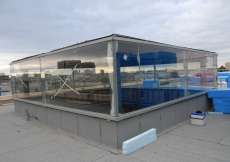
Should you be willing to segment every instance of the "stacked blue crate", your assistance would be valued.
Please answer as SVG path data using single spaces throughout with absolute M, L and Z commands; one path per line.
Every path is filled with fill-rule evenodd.
M 178 73 L 176 72 L 171 72 L 172 79 L 173 78 L 178 78 Z
M 143 80 L 143 87 L 152 87 L 153 89 L 154 85 L 154 79 L 145 79 L 147 80 Z M 160 87 L 160 82 L 157 78 L 156 83 L 156 87 Z
M 178 98 L 182 94 L 177 90 L 173 90 L 175 91 L 163 89 L 160 88 L 160 81 L 158 80 L 151 79 L 147 80 L 143 80 L 143 87 L 141 88 L 127 87 L 128 88 L 122 87 L 118 84 L 118 93 L 121 93 L 121 95 L 118 95 L 119 99 L 119 107 L 125 108 L 134 110 L 148 107 L 165 102 L 171 100 Z M 177 60 L 176 53 L 169 52 L 163 51 L 158 51 L 160 52 L 155 52 L 141 53 L 138 59 L 138 55 L 130 53 L 121 52 L 117 52 L 116 54 L 118 74 L 117 78 L 120 78 L 120 74 L 119 72 L 121 67 L 129 67 L 141 65 L 141 66 L 146 65 L 166 64 L 177 63 Z M 172 73 L 173 78 L 177 78 L 178 76 L 177 72 Z M 154 89 L 154 82 L 156 82 L 156 86 Z M 117 80 L 118 83 L 121 82 L 120 80 Z
M 212 98 L 213 99 L 213 103 L 215 110 L 215 112 L 222 112 L 228 114 L 230 113 L 230 89 L 216 89 L 214 90 L 209 90 L 208 93 L 208 98 Z
M 146 65 L 161 64 L 162 64 L 162 57 L 159 53 L 149 52 L 148 53 L 144 53 L 140 54 L 140 62 L 141 66 Z
M 176 53 L 163 51 L 158 51 L 160 52 L 157 52 L 159 56 L 159 58 L 160 56 L 162 60 L 162 64 L 166 64 L 177 63 L 177 60 Z
M 227 76 L 218 76 L 218 78 L 220 81 L 225 80 L 227 82 L 228 82 L 228 78 L 230 77 Z

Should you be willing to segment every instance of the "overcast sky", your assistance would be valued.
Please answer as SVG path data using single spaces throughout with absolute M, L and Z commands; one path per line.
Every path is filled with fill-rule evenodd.
M 219 54 L 218 59 L 218 66 L 224 65 L 225 62 L 230 62 L 230 0 L 135 0 L 96 0 L 67 0 L 63 1 L 51 0 L 0 0 L 0 72 L 9 73 L 9 63 L 14 60 L 38 54 L 87 40 L 105 36 L 115 33 L 175 45 L 188 47 L 216 52 Z

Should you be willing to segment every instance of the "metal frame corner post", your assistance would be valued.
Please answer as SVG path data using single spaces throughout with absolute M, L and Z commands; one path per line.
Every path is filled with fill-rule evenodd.
M 117 66 L 116 51 L 118 47 L 118 42 L 112 38 L 112 44 L 111 48 L 112 46 L 113 62 L 113 86 L 114 102 L 114 109 L 115 107 L 114 111 L 115 117 L 119 117 L 119 106 L 120 104 L 118 103 L 122 101 L 119 100 L 118 85 L 118 80 L 117 82 L 118 77 Z

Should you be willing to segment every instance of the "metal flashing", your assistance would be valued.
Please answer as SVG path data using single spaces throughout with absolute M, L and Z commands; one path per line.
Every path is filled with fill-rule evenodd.
M 172 48 L 182 49 L 184 50 L 200 52 L 207 53 L 212 53 L 216 55 L 217 55 L 217 53 L 203 50 L 190 48 L 186 47 L 182 47 L 174 45 L 171 45 L 163 43 L 147 40 L 142 39 L 124 35 L 116 34 L 113 34 L 106 36 L 90 40 L 87 40 L 83 42 L 78 43 L 68 46 L 53 50 L 49 52 L 45 53 L 43 53 L 27 57 L 17 60 L 11 62 L 10 65 L 14 64 L 15 63 L 22 62 L 27 60 L 36 59 L 34 58 L 44 57 L 44 56 L 53 54 L 68 50 L 81 47 L 90 45 L 106 41 L 113 40 L 129 41 L 130 42 L 141 43 L 145 44 L 162 46 Z

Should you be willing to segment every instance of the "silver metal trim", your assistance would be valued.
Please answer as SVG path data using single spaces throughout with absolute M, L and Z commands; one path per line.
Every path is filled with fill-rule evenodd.
M 178 49 L 191 51 L 196 52 L 205 53 L 209 53 L 216 54 L 215 52 L 205 51 L 197 49 L 193 49 L 185 47 L 183 47 L 172 45 L 165 44 L 156 42 L 148 41 L 134 39 L 128 38 L 126 38 L 114 36 L 114 39 L 120 41 L 124 41 L 128 42 L 145 44 L 154 45 L 164 47 Z
M 22 60 L 14 61 L 16 62 L 12 62 L 8 65 L 12 65 L 16 63 L 23 62 L 25 61 L 34 59 L 42 57 L 49 55 L 55 54 L 64 51 L 69 50 L 86 46 L 111 40 L 113 39 L 114 40 L 126 41 L 131 42 L 144 44 L 155 45 L 164 47 L 180 49 L 197 52 L 207 53 L 211 53 L 217 55 L 219 55 L 215 52 L 205 51 L 196 49 L 186 48 L 188 47 L 183 47 L 172 45 L 161 43 L 144 40 L 141 40 L 133 38 L 127 38 L 121 37 L 114 35 L 112 35 L 105 38 L 99 38 L 99 39 L 88 42 L 77 44 L 70 47 L 69 47 L 58 49 L 57 50 L 45 53 L 39 54 L 33 57 L 33 56 L 30 57 L 26 59 L 26 58 Z
M 58 49 L 57 50 L 45 53 L 39 54 L 33 57 L 32 55 L 31 57 L 20 60 L 13 62 L 12 62 L 8 65 L 11 65 L 22 62 L 35 59 L 38 58 L 44 57 L 45 56 L 54 54 L 68 50 L 69 50 L 82 47 L 87 46 L 94 44 L 105 42 L 111 40 L 111 36 L 110 36 L 106 38 L 102 38 L 94 41 L 86 42 L 81 44 L 77 44 L 70 47 Z
M 119 112 L 118 108 L 119 110 L 118 99 L 118 95 L 117 80 L 117 71 L 116 58 L 115 47 L 115 43 L 112 37 L 112 44 L 113 60 L 113 88 L 114 100 L 114 104 L 115 110 L 114 108 L 115 113 L 115 117 L 119 117 Z

